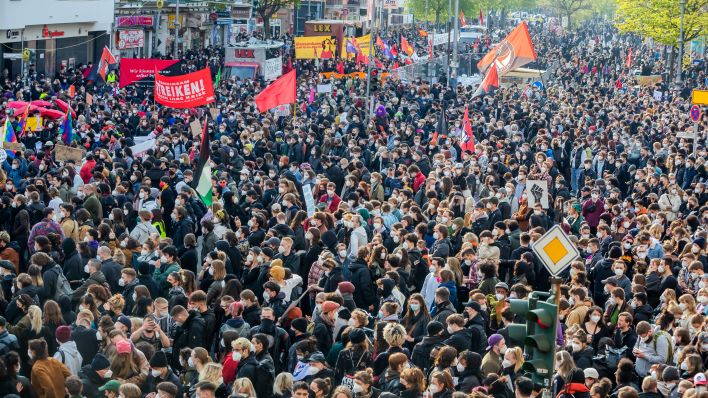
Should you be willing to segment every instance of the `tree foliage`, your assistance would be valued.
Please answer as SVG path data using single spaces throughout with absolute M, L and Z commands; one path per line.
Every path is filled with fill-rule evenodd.
M 679 42 L 680 30 L 680 19 L 681 11 L 680 0 L 616 0 L 616 13 L 615 22 L 620 31 L 634 33 L 651 38 L 664 45 L 677 46 Z M 686 0 L 684 24 L 684 42 L 688 41 L 708 33 L 708 0 Z
M 282 8 L 292 4 L 296 6 L 301 2 L 298 0 L 258 0 L 254 2 L 254 7 L 256 12 L 263 20 L 264 38 L 269 39 L 271 34 L 270 29 L 270 18 Z
M 567 17 L 569 26 L 575 20 L 574 16 L 578 14 L 579 12 L 592 10 L 592 5 L 593 1 L 589 0 L 546 0 L 544 4 L 556 10 L 560 17 Z
M 427 0 L 428 5 L 426 14 L 426 0 L 408 0 L 407 5 L 408 9 L 412 12 L 416 20 L 434 22 L 435 24 L 448 21 L 449 0 Z M 483 1 L 477 0 L 459 0 L 459 8 L 464 14 L 468 21 L 475 20 L 478 18 L 479 8 Z M 454 0 L 453 1 L 453 14 L 454 12 Z

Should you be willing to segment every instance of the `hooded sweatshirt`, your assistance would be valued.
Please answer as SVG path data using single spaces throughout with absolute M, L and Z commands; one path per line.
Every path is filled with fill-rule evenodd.
M 82 356 L 79 352 L 76 343 L 73 341 L 68 341 L 61 344 L 56 352 L 53 357 L 65 365 L 73 375 L 77 376 L 81 368 L 83 360 Z

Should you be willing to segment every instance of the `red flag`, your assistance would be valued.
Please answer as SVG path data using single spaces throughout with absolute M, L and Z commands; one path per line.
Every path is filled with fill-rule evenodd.
M 475 139 L 472 130 L 470 119 L 469 120 L 468 106 L 466 105 L 465 111 L 463 119 L 463 129 L 465 133 L 465 136 L 460 146 L 463 151 L 475 152 Z
M 537 59 L 536 53 L 533 46 L 526 22 L 522 22 L 500 43 L 490 50 L 477 64 L 479 70 L 483 73 L 493 64 L 497 65 L 497 73 L 502 75 L 510 71 L 523 66 Z
M 390 50 L 391 54 L 395 57 L 398 57 L 398 52 L 395 45 L 391 45 L 391 49 Z
M 397 69 L 399 68 L 399 64 L 397 60 L 393 65 L 392 69 Z
M 484 18 L 482 9 L 480 6 L 479 17 L 479 21 L 480 25 L 484 26 Z
M 495 89 L 499 87 L 498 73 L 496 64 L 492 64 L 480 85 L 474 94 L 472 98 L 482 95 L 491 94 Z
M 72 83 L 72 85 L 70 85 L 68 94 L 69 94 L 70 97 L 73 98 L 75 97 L 75 87 Z
M 628 51 L 626 61 L 626 68 L 630 68 L 632 63 L 632 48 L 629 48 Z
M 116 60 L 108 48 L 104 47 L 102 54 L 99 61 L 98 68 L 98 73 L 105 81 L 108 70 L 110 66 L 116 64 Z
M 464 17 L 464 13 L 461 9 L 460 11 L 459 15 L 460 25 L 461 26 L 465 26 L 466 24 L 465 15 Z
M 255 102 L 260 112 L 264 112 L 277 106 L 285 104 L 294 104 L 296 101 L 296 71 L 294 70 L 284 75 L 279 78 L 258 94 L 255 98 Z
M 426 37 L 428 36 L 428 32 L 422 29 L 418 29 L 418 34 L 422 37 Z
M 374 59 L 375 64 L 376 68 L 381 69 L 385 68 L 384 67 L 384 66 L 381 61 L 377 60 L 379 59 Z
M 620 78 L 618 78 L 615 84 L 615 88 L 621 90 L 623 87 L 623 85 Z
M 429 57 L 431 61 L 433 58 L 433 43 L 432 38 L 429 38 Z
M 384 42 L 382 40 L 378 35 L 376 38 L 375 44 L 383 51 L 383 50 L 385 46 Z

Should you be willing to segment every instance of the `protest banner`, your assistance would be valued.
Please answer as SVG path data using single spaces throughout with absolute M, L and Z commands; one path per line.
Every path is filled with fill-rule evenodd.
M 295 55 L 296 59 L 325 59 L 334 58 L 336 51 L 336 40 L 334 37 L 322 36 L 304 36 L 294 38 Z
M 155 70 L 160 71 L 160 74 L 164 76 L 174 74 L 178 68 L 173 68 L 173 66 L 178 64 L 178 60 L 145 59 L 129 58 L 122 58 L 120 62 L 120 75 L 119 86 L 122 87 L 135 83 L 154 83 L 154 78 Z
M 163 76 L 158 73 L 155 76 L 154 97 L 156 102 L 166 106 L 179 109 L 192 108 L 209 104 L 215 101 L 213 90 L 213 84 L 209 68 L 205 68 L 196 72 L 178 76 Z
M 351 59 L 358 55 L 368 57 L 370 53 L 369 51 L 370 41 L 370 35 L 367 35 L 359 37 L 353 37 L 345 38 L 341 44 L 341 50 L 340 54 L 344 57 Z
M 156 144 L 156 140 L 153 138 L 141 142 L 131 147 L 132 152 L 134 157 L 137 158 L 142 157 L 149 149 L 154 148 Z

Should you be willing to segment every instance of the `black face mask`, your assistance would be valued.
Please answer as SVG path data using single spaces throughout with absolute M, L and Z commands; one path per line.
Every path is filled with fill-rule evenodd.
M 262 319 L 261 322 L 260 328 L 261 332 L 266 333 L 272 333 L 275 329 L 275 323 L 273 320 L 267 319 Z

